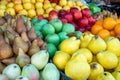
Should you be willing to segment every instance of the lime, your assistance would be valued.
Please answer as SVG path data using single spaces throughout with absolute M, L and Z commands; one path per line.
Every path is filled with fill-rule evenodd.
M 51 34 L 55 33 L 55 31 L 54 27 L 50 24 L 45 24 L 42 28 L 41 30 L 43 35 L 46 36 L 49 34 Z
M 52 43 L 56 46 L 59 44 L 60 40 L 59 36 L 56 34 L 48 34 L 45 39 L 46 42 L 48 43 Z
M 57 50 L 55 45 L 51 43 L 49 43 L 48 42 L 47 47 L 49 53 L 49 57 L 52 58 Z
M 63 24 L 62 32 L 65 32 L 70 33 L 75 31 L 75 29 L 73 25 L 69 23 L 64 23 L 66 24 Z

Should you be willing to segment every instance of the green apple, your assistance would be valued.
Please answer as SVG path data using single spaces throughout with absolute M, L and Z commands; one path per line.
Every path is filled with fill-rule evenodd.
M 35 30 L 39 30 L 40 31 L 43 26 L 44 25 L 48 23 L 49 22 L 45 19 L 41 20 L 37 20 L 37 22 L 35 19 L 35 24 L 33 19 L 33 23 L 34 27 Z
M 60 37 L 60 42 L 62 42 L 64 40 L 70 38 L 68 37 L 66 32 L 60 32 L 59 34 L 58 32 L 59 39 Z
M 62 24 L 61 20 L 60 20 L 57 18 L 53 19 L 49 22 L 52 26 L 53 24 L 54 29 L 55 27 L 55 32 L 57 33 L 61 31 L 62 29 Z
M 64 23 L 66 24 L 63 24 L 62 32 L 67 32 L 67 34 L 71 33 L 75 31 L 75 29 L 73 25 L 69 23 Z
M 57 46 L 60 42 L 60 39 L 58 35 L 56 34 L 48 34 L 45 39 L 46 42 L 48 43 L 52 43 Z
M 42 34 L 45 36 L 47 36 L 49 34 L 54 34 L 55 32 L 55 31 L 54 27 L 50 24 L 47 24 L 43 25 L 43 27 L 41 29 Z
M 56 46 L 54 44 L 50 43 L 48 43 L 46 47 L 47 47 L 49 53 L 49 57 L 52 58 L 57 50 Z

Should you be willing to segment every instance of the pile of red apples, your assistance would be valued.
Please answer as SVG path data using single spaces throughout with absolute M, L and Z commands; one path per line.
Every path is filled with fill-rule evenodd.
M 74 8 L 72 8 L 68 11 L 64 10 L 61 10 L 58 12 L 54 10 L 50 11 L 49 16 L 47 19 L 50 21 L 51 19 L 58 18 L 63 22 L 61 23 L 70 23 L 74 25 L 75 29 L 75 30 L 83 32 L 88 31 L 90 31 L 92 26 L 93 26 L 96 20 L 95 19 L 93 16 L 91 16 L 90 10 L 87 8 L 86 8 L 82 10 L 81 11 L 76 8 L 72 7 Z M 41 19 L 41 16 L 40 17 Z

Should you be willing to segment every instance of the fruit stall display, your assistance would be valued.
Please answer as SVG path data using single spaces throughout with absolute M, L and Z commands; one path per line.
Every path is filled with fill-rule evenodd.
M 91 3 L 92 4 L 83 4 L 79 1 L 67 0 L 1 0 L 0 3 L 0 47 L 0 80 L 119 80 L 120 78 L 120 22 L 120 18 L 118 17 L 118 13 L 115 13 L 109 10 L 101 8 L 104 6 L 99 7 L 95 4 Z

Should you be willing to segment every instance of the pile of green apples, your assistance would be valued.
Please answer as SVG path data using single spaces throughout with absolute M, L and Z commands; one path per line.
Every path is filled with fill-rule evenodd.
M 73 25 L 69 23 L 67 23 L 63 24 L 60 19 L 56 18 L 49 21 L 46 19 L 39 20 L 35 18 L 34 17 L 31 21 L 31 25 L 33 25 L 36 33 L 38 37 L 39 35 L 47 44 L 48 51 L 50 55 L 50 58 L 52 58 L 57 50 L 59 49 L 59 45 L 63 40 L 68 39 L 70 34 L 74 34 L 79 38 L 82 33 L 83 32 L 77 31 L 75 31 L 75 29 Z

